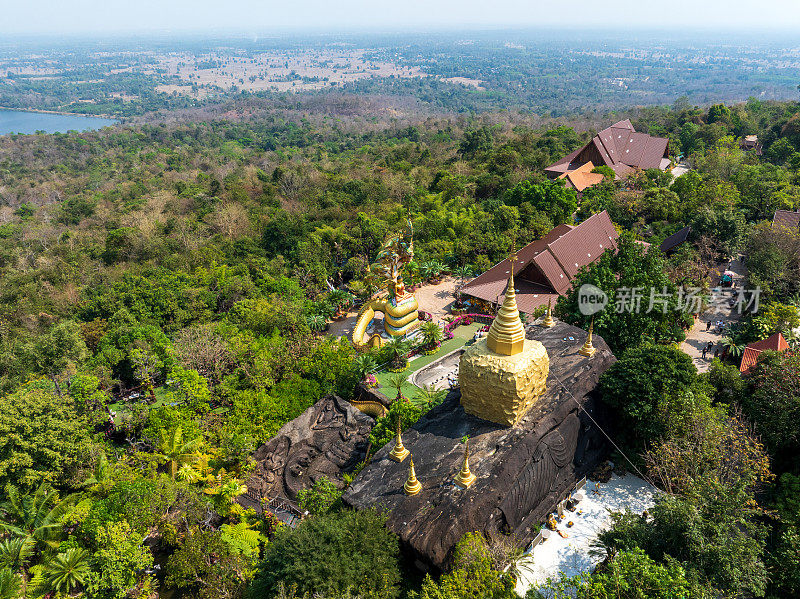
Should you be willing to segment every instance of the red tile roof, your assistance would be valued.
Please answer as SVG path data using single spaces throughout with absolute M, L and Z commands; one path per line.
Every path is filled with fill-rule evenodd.
M 573 278 L 582 267 L 596 261 L 606 249 L 617 250 L 616 240 L 618 235 L 607 213 L 603 212 L 593 215 L 577 226 L 560 225 L 538 240 L 531 243 L 518 252 L 514 266 L 517 295 L 517 303 L 521 312 L 531 313 L 539 306 L 546 305 L 549 300 L 555 301 L 558 297 L 569 289 Z M 462 292 L 466 295 L 492 303 L 502 302 L 510 273 L 511 261 L 507 259 L 497 264 L 462 287 Z M 527 280 L 522 272 L 531 267 L 539 276 L 540 282 Z
M 757 363 L 759 355 L 764 351 L 785 351 L 789 346 L 782 334 L 778 332 L 766 339 L 749 344 L 744 351 L 740 368 L 740 372 L 745 373 L 749 371 Z
M 625 176 L 637 169 L 664 168 L 663 159 L 668 158 L 668 139 L 656 137 L 635 131 L 630 121 L 626 119 L 618 122 L 599 132 L 587 145 L 572 153 L 545 169 L 551 176 L 564 173 L 575 168 L 572 163 L 582 164 L 590 160 L 592 154 L 598 155 L 602 164 L 611 167 L 618 176 Z
M 591 173 L 594 166 L 593 162 L 589 161 L 576 169 L 567 171 L 558 177 L 558 179 L 566 179 L 569 185 L 571 185 L 576 191 L 580 192 L 589 187 L 597 184 L 603 181 L 604 177 L 601 173 Z

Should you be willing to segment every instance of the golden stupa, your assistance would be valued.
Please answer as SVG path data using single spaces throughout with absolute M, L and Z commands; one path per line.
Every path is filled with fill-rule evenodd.
M 476 480 L 476 476 L 470 471 L 469 462 L 469 439 L 466 442 L 462 466 L 460 471 L 455 477 L 454 481 L 457 486 L 463 489 L 469 488 Z
M 596 351 L 596 348 L 592 345 L 593 331 L 593 317 L 589 326 L 587 337 L 584 344 L 579 351 L 580 354 L 587 357 L 592 357 Z
M 410 452 L 404 446 L 402 442 L 402 433 L 400 423 L 400 416 L 398 415 L 396 438 L 394 447 L 389 455 L 390 459 L 400 463 L 408 456 Z
M 414 495 L 418 494 L 422 490 L 422 486 L 416 476 L 414 464 L 412 455 L 410 462 L 409 475 L 404 485 L 404 492 L 408 495 Z
M 549 358 L 546 350 L 540 342 L 526 339 L 516 302 L 512 259 L 512 266 L 508 285 L 503 303 L 485 338 L 479 340 L 461 355 L 459 367 L 459 380 L 461 391 L 461 402 L 466 412 L 484 419 L 509 426 L 514 425 L 546 390 L 546 382 L 549 370 Z

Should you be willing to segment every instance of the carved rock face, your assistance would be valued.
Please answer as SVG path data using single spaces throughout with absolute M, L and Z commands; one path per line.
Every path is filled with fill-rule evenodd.
M 262 499 L 283 498 L 293 500 L 299 491 L 310 487 L 321 477 L 326 477 L 340 488 L 344 486 L 343 473 L 350 471 L 366 456 L 367 440 L 375 420 L 336 396 L 329 396 L 319 401 L 300 416 L 282 427 L 275 437 L 257 449 L 253 456 L 257 463 L 256 469 L 247 484 L 247 492 L 237 500 L 243 505 L 260 511 Z
M 503 425 L 512 426 L 523 416 L 546 390 L 546 383 L 549 370 L 549 358 L 546 350 L 540 341 L 526 339 L 522 352 L 512 355 L 504 355 L 498 354 L 489 349 L 485 338 L 479 340 L 461 355 L 459 367 L 459 382 L 461 390 L 461 402 L 467 413 Z

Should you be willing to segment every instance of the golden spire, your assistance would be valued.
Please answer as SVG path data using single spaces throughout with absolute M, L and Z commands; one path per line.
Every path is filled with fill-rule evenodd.
M 596 351 L 592 344 L 593 328 L 593 317 L 592 317 L 588 331 L 588 335 L 585 342 L 579 351 L 580 354 L 587 357 L 592 357 Z
M 415 495 L 419 493 L 423 487 L 416 477 L 413 459 L 413 455 L 410 459 L 410 466 L 409 475 L 407 480 L 404 485 L 404 490 L 407 495 Z
M 400 417 L 398 413 L 397 425 L 396 442 L 394 447 L 389 455 L 390 459 L 400 463 L 408 456 L 410 452 L 404 446 L 402 442 L 400 421 Z
M 511 269 L 508 285 L 503 303 L 491 325 L 487 337 L 487 345 L 489 349 L 499 354 L 508 355 L 513 355 L 521 352 L 524 347 L 525 336 L 516 302 L 514 283 L 514 263 L 516 255 L 510 256 Z
M 552 300 L 548 300 L 548 305 L 546 314 L 544 319 L 541 325 L 546 328 L 550 328 L 554 326 L 555 322 L 552 316 L 552 312 L 551 305 Z
M 454 480 L 455 484 L 463 489 L 469 488 L 476 480 L 476 476 L 471 473 L 469 466 L 469 441 L 467 438 L 465 446 L 464 457 L 462 467 L 460 471 Z

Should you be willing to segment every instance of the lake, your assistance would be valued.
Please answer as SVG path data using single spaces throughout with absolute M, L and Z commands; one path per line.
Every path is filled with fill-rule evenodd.
M 64 133 L 71 130 L 82 131 L 94 130 L 117 123 L 117 120 L 99 117 L 75 115 L 55 114 L 32 112 L 17 110 L 0 109 L 0 135 L 15 133 L 31 134 L 40 130 L 49 133 Z

